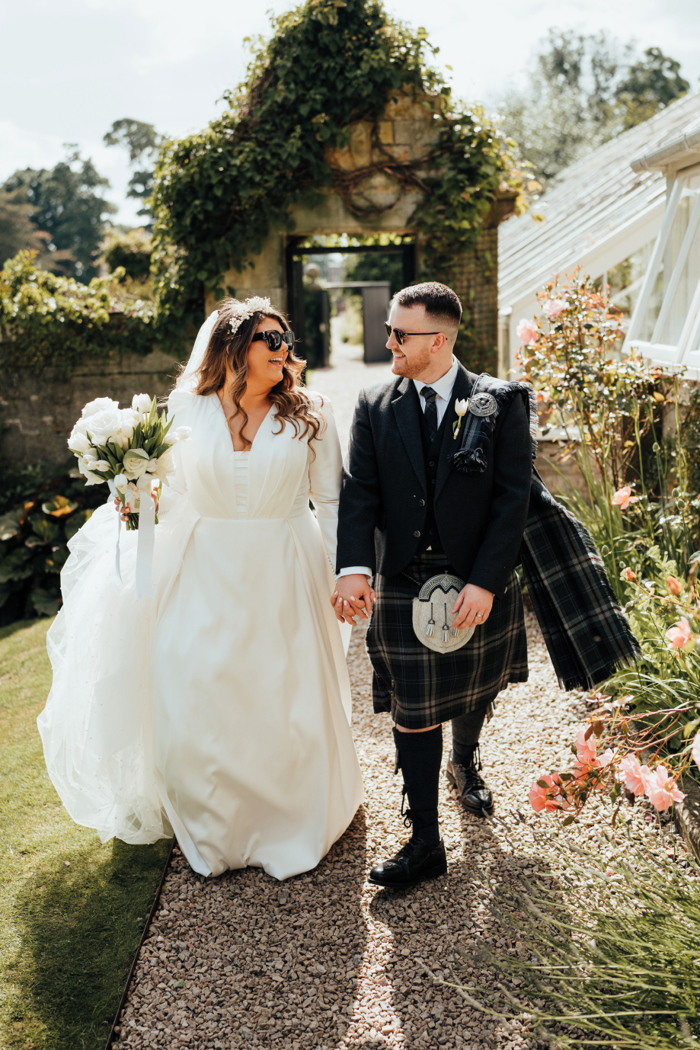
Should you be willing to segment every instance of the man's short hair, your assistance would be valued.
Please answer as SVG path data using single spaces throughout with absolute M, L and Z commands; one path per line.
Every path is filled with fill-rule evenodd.
M 438 282 L 425 282 L 405 288 L 397 293 L 394 300 L 399 306 L 410 307 L 423 304 L 427 315 L 458 329 L 461 321 L 462 313 L 462 307 L 459 297 L 450 287 Z

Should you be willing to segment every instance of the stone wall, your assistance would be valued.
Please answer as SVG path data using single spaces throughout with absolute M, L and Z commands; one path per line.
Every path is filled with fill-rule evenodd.
M 110 397 L 125 405 L 130 403 L 134 394 L 142 392 L 161 397 L 166 396 L 172 387 L 178 368 L 178 359 L 160 351 L 144 356 L 130 354 L 88 357 L 68 379 L 60 380 L 49 370 L 38 376 L 29 372 L 2 376 L 0 386 L 0 464 L 2 468 L 20 467 L 40 462 L 53 466 L 64 465 L 70 456 L 65 442 L 85 403 L 97 397 Z

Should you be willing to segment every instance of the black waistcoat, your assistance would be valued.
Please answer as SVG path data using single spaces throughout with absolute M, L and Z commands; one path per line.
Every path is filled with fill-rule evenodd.
M 443 550 L 436 523 L 434 511 L 434 498 L 438 467 L 440 451 L 444 437 L 446 420 L 450 413 L 446 411 L 435 435 L 431 442 L 425 416 L 419 405 L 419 411 L 421 434 L 428 491 L 426 518 L 424 527 L 416 553 L 422 553 L 430 547 L 434 553 L 442 553 Z

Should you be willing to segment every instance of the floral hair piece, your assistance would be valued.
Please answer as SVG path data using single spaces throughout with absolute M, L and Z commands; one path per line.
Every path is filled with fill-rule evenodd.
M 251 318 L 255 313 L 267 311 L 271 309 L 271 304 L 270 299 L 266 297 L 255 296 L 245 300 L 236 314 L 231 318 L 229 323 L 232 335 L 235 335 L 243 322 Z

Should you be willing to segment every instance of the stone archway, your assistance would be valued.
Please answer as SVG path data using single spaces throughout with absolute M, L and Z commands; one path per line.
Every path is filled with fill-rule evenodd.
M 361 237 L 383 234 L 415 240 L 417 272 L 421 274 L 421 236 L 412 218 L 423 197 L 420 179 L 439 177 L 439 171 L 431 170 L 429 158 L 439 139 L 435 118 L 439 111 L 438 97 L 402 92 L 391 98 L 378 122 L 360 121 L 348 126 L 348 144 L 343 148 L 328 151 L 333 187 L 319 190 L 314 205 L 295 205 L 291 211 L 291 228 L 273 228 L 259 253 L 248 258 L 245 270 L 227 270 L 223 283 L 229 292 L 241 298 L 257 295 L 267 296 L 293 315 L 294 299 L 287 262 L 288 245 L 307 237 L 347 235 Z M 476 369 L 498 373 L 498 224 L 514 211 L 517 192 L 506 187 L 499 191 L 474 248 L 456 261 L 453 285 L 470 314 L 471 346 L 464 362 Z M 405 181 L 405 164 L 410 163 L 415 180 Z M 423 273 L 425 280 L 442 276 Z M 207 302 L 208 309 L 213 308 L 213 299 Z

